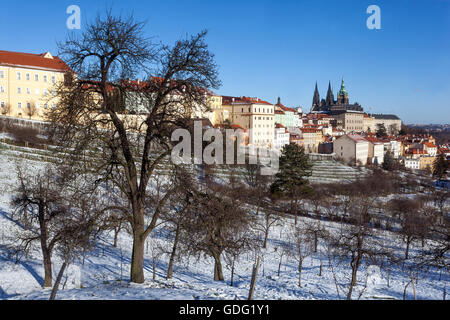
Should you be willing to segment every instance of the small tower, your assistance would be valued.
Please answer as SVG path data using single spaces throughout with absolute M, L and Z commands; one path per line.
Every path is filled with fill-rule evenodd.
M 349 100 L 347 91 L 345 87 L 344 80 L 344 78 L 342 78 L 341 87 L 338 94 L 338 99 L 337 103 L 340 104 L 349 104 Z

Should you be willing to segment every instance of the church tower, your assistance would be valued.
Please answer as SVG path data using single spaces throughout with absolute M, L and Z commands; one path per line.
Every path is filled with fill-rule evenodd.
M 313 97 L 312 107 L 311 111 L 317 111 L 317 109 L 320 105 L 320 96 L 318 90 L 317 83 L 316 81 L 315 89 Z
M 344 80 L 344 78 L 342 78 L 341 87 L 338 94 L 337 104 L 349 104 L 349 100 L 347 91 L 345 87 Z
M 335 101 L 334 102 L 334 97 L 331 87 L 331 82 L 329 82 L 329 83 L 326 99 L 326 106 L 329 106 L 334 105 Z

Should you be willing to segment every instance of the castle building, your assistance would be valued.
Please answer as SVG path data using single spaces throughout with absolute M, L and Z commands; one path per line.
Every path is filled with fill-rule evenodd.
M 356 101 L 353 105 L 349 103 L 349 98 L 348 93 L 345 87 L 344 79 L 342 79 L 341 86 L 335 101 L 334 96 L 331 86 L 331 81 L 329 84 L 327 92 L 326 99 L 320 99 L 320 95 L 318 89 L 316 82 L 312 105 L 311 112 L 322 112 L 331 114 L 334 112 L 350 111 L 357 112 L 363 112 L 363 108 Z

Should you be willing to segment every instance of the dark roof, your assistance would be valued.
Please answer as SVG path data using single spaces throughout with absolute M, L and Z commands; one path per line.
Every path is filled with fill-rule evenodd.
M 397 116 L 392 114 L 372 114 L 370 115 L 376 119 L 380 119 L 395 120 L 399 120 L 401 119 Z

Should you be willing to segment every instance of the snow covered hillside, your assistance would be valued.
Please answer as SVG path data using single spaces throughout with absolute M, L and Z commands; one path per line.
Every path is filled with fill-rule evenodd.
M 247 299 L 252 270 L 255 257 L 250 253 L 241 255 L 236 263 L 234 285 L 230 286 L 231 269 L 224 259 L 225 282 L 213 281 L 213 273 L 214 261 L 208 257 L 184 259 L 176 262 L 172 280 L 165 280 L 169 257 L 165 254 L 156 254 L 151 250 L 157 245 L 170 247 L 171 241 L 163 224 L 150 237 L 147 241 L 145 260 L 145 284 L 133 284 L 128 281 L 132 246 L 132 238 L 125 230 L 120 233 L 117 246 L 113 247 L 113 234 L 103 234 L 94 251 L 86 254 L 82 259 L 71 264 L 61 284 L 57 299 L 232 299 Z M 351 272 L 349 261 L 330 265 L 326 243 L 319 242 L 318 251 L 305 258 L 302 274 L 302 287 L 298 285 L 298 263 L 292 258 L 282 254 L 281 248 L 286 245 L 286 236 L 291 230 L 294 220 L 286 217 L 281 224 L 277 225 L 271 229 L 267 247 L 262 253 L 254 299 L 345 299 L 346 289 L 350 280 Z M 8 249 L 15 242 L 14 235 L 24 227 L 10 217 L 12 209 L 10 202 L 14 186 L 16 182 L 15 161 L 23 162 L 29 169 L 38 170 L 43 165 L 39 162 L 22 159 L 0 150 L 0 160 L 2 164 L 0 170 L 0 299 L 49 299 L 50 290 L 42 288 L 44 274 L 41 254 L 38 246 L 34 246 L 28 256 L 21 257 L 18 262 Z M 370 262 L 364 261 L 358 275 L 358 282 L 352 299 L 403 299 L 404 293 L 406 299 L 414 299 L 410 281 L 410 272 L 398 265 L 389 270 L 370 265 Z M 450 286 L 449 275 L 432 268 L 426 271 L 419 271 L 416 292 L 418 299 L 442 299 L 444 290 Z M 399 252 L 404 250 L 403 245 L 399 240 L 388 232 L 379 235 L 393 248 Z M 336 223 L 322 222 L 324 227 L 330 231 L 339 227 Z M 54 279 L 61 263 L 55 255 Z M 155 274 L 152 266 L 152 257 L 155 257 Z M 310 219 L 299 217 L 299 222 Z M 412 247 L 412 254 L 419 248 Z

